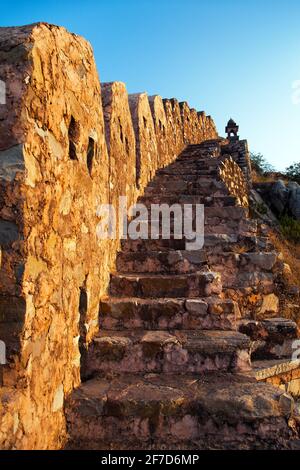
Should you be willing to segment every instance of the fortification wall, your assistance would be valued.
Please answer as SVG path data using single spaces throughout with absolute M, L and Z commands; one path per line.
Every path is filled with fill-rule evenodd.
M 80 361 L 84 359 L 84 351 L 98 328 L 99 301 L 106 294 L 110 273 L 113 269 L 120 240 L 100 240 L 96 233 L 98 222 L 97 209 L 100 204 L 117 203 L 119 196 L 127 196 L 129 205 L 135 202 L 157 170 L 174 160 L 186 145 L 218 137 L 211 117 L 189 110 L 186 104 L 182 113 L 177 100 L 166 100 L 141 94 L 128 97 L 125 86 L 120 83 L 103 84 L 101 89 L 91 46 L 87 41 L 56 26 L 38 24 L 19 28 L 0 28 L 0 79 L 7 83 L 6 104 L 0 106 L 0 240 L 2 254 L 0 285 L 0 339 L 6 342 L 9 362 L 2 370 L 3 376 L 0 392 L 0 448 L 44 449 L 61 447 L 65 438 L 64 399 L 80 382 Z M 187 115 L 193 122 L 192 132 L 188 126 Z

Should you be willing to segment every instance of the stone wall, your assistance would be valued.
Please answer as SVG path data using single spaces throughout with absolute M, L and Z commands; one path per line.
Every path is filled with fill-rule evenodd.
M 120 83 L 104 84 L 101 89 L 91 46 L 85 40 L 58 27 L 46 23 L 17 28 L 0 28 L 0 79 L 6 82 L 8 102 L 0 107 L 0 239 L 2 253 L 0 284 L 0 339 L 7 343 L 9 363 L 3 368 L 3 383 L 0 389 L 0 448 L 35 449 L 54 449 L 62 446 L 65 438 L 64 398 L 80 383 L 80 364 L 84 359 L 86 347 L 98 328 L 99 300 L 106 294 L 110 273 L 113 269 L 120 240 L 99 240 L 96 231 L 99 220 L 97 209 L 101 203 L 117 203 L 119 196 L 127 196 L 129 204 L 135 202 L 157 169 L 173 161 L 186 145 L 217 137 L 213 121 L 203 113 L 197 114 L 185 105 L 183 114 L 177 101 L 151 97 L 148 103 L 147 94 L 128 96 L 124 85 Z M 186 115 L 193 121 L 193 131 L 189 130 Z
M 236 162 L 230 157 L 223 160 L 220 166 L 219 173 L 222 180 L 225 184 L 231 195 L 236 196 L 238 205 L 245 207 L 249 207 L 248 194 L 248 186 L 242 170 Z
M 295 398 L 299 399 L 300 395 L 300 365 L 299 360 L 286 360 L 286 362 L 282 361 L 274 362 L 274 364 L 270 366 L 270 361 L 261 361 L 259 364 L 260 367 L 255 371 L 255 376 L 258 381 L 264 381 L 278 387 L 282 389 L 286 392 L 291 394 Z
M 252 187 L 251 163 L 247 140 L 239 140 L 239 138 L 229 138 L 224 140 L 222 147 L 222 155 L 226 156 L 230 156 L 237 164 L 241 168 L 243 173 L 249 189 Z

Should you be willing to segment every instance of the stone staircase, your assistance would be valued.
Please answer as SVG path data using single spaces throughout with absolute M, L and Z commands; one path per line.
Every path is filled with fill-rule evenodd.
M 95 449 L 246 449 L 287 448 L 291 434 L 287 422 L 292 410 L 292 401 L 283 391 L 263 382 L 257 382 L 251 371 L 251 337 L 238 331 L 241 324 L 247 332 L 236 297 L 243 294 L 270 293 L 274 287 L 273 270 L 277 257 L 267 238 L 257 235 L 257 223 L 249 218 L 248 209 L 237 205 L 236 201 L 219 177 L 218 169 L 222 160 L 219 141 L 210 141 L 203 144 L 188 146 L 174 163 L 159 171 L 139 201 L 148 207 L 152 204 L 193 204 L 200 203 L 205 205 L 205 243 L 202 250 L 186 251 L 186 239 L 169 238 L 125 240 L 117 258 L 116 271 L 111 277 L 109 297 L 102 300 L 100 308 L 100 332 L 90 346 L 82 364 L 82 385 L 72 393 L 66 405 L 69 437 L 68 448 Z

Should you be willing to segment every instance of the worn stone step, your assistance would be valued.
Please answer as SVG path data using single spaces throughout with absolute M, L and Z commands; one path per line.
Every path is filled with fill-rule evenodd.
M 158 187 L 160 186 L 147 187 L 144 193 L 147 196 L 155 195 L 168 196 L 175 197 L 173 196 L 184 194 L 192 195 L 197 195 L 215 197 L 229 195 L 229 192 L 225 189 L 221 183 L 218 185 L 209 185 L 205 182 L 202 187 L 200 184 L 192 184 L 186 183 L 182 189 L 176 189 L 172 190 L 172 187 Z
M 196 250 L 192 251 L 184 250 L 178 250 L 169 252 L 163 251 L 119 252 L 117 256 L 117 269 L 119 273 L 181 273 L 194 272 L 198 271 L 200 267 L 208 264 L 214 271 L 222 273 L 233 273 L 239 270 L 250 272 L 254 272 L 259 270 L 263 271 L 272 272 L 279 255 L 275 252 L 259 252 L 245 253 L 225 252 L 217 253 L 204 250 Z
M 167 177 L 165 176 L 156 178 L 149 183 L 145 190 L 146 191 L 153 188 L 166 188 L 170 189 L 174 193 L 179 190 L 183 192 L 186 187 L 203 188 L 208 187 L 213 188 L 226 190 L 224 183 L 218 178 L 210 176 L 212 175 L 191 174 L 188 173 L 185 175 L 180 174 Z
M 259 292 L 269 293 L 273 292 L 274 284 L 274 277 L 273 273 L 267 272 L 256 271 L 250 272 L 244 272 L 232 273 L 224 271 L 222 274 L 223 287 L 227 289 L 230 288 L 236 289 L 251 288 L 256 288 L 256 291 Z
M 224 234 L 230 235 L 234 233 L 238 235 L 251 235 L 256 236 L 257 232 L 255 223 L 251 220 L 245 219 L 224 221 L 226 220 L 206 218 L 205 217 L 203 225 L 203 219 L 201 219 L 201 214 L 196 217 L 196 209 L 193 213 L 191 218 L 189 218 L 189 214 L 186 220 L 183 213 L 181 218 L 171 216 L 160 220 L 154 219 L 149 221 L 140 219 L 138 227 L 136 228 L 137 233 L 134 232 L 134 237 L 142 238 L 146 240 L 155 240 L 172 238 L 176 236 L 178 240 L 185 239 L 185 231 L 186 229 L 188 238 L 188 232 L 192 230 L 193 239 L 195 239 L 195 235 L 198 230 L 198 250 L 200 246 L 200 240 L 203 244 L 204 239 L 209 235 Z M 132 235 L 128 232 L 129 239 Z
M 270 318 L 259 321 L 251 320 L 244 320 L 240 322 L 239 330 L 251 338 L 252 344 L 251 349 L 253 359 L 269 359 L 292 358 L 293 354 L 295 351 L 295 341 L 298 336 L 298 331 L 297 324 L 290 319 L 277 317 L 279 318 Z
M 250 370 L 250 358 L 249 354 L 250 340 L 246 335 L 233 331 L 205 330 L 199 331 L 195 330 L 149 331 L 136 330 L 128 331 L 102 330 L 89 346 L 88 360 L 86 366 L 86 376 L 90 377 L 105 372 L 139 373 L 143 372 L 168 373 L 176 373 L 180 374 L 190 372 L 201 373 L 206 371 L 219 370 L 228 371 L 232 370 L 239 371 L 245 371 Z
M 198 269 L 207 264 L 207 258 L 206 253 L 202 250 L 198 251 L 177 250 L 179 251 L 161 252 L 157 251 L 130 252 L 118 252 L 116 265 L 118 273 L 160 273 L 176 274 L 200 271 Z
M 257 231 L 257 221 L 247 218 L 248 213 L 241 207 L 208 207 L 204 208 L 204 228 L 203 225 L 203 219 L 201 219 L 201 212 L 198 211 L 196 206 L 192 206 L 188 208 L 182 206 L 173 208 L 167 207 L 162 209 L 153 207 L 148 211 L 140 215 L 139 220 L 139 233 L 145 233 L 154 234 L 158 237 L 162 232 L 162 228 L 170 230 L 170 234 L 174 234 L 174 225 L 178 233 L 183 234 L 186 227 L 186 220 L 195 231 L 198 223 L 198 229 L 204 229 L 204 233 L 246 233 L 252 233 L 255 235 Z M 151 238 L 155 238 L 153 234 Z
M 218 273 L 206 271 L 189 274 L 171 275 L 149 274 L 141 274 L 137 275 L 133 274 L 112 274 L 110 284 L 110 295 L 118 297 L 148 297 L 152 298 L 159 297 L 168 297 L 172 298 L 181 297 L 186 297 L 193 298 L 212 295 L 221 293 L 222 288 L 221 279 Z
M 220 163 L 223 160 L 220 158 L 209 158 L 211 159 L 204 158 L 200 155 L 195 155 L 187 154 L 183 153 L 178 157 L 174 163 L 169 165 L 170 167 L 173 165 L 181 165 L 182 163 L 187 164 L 194 164 L 201 167 L 219 167 Z
M 166 167 L 163 169 L 158 171 L 154 179 L 161 178 L 165 176 L 167 177 L 172 176 L 195 174 L 196 175 L 208 175 L 213 177 L 218 176 L 219 172 L 219 168 L 216 166 L 212 166 L 210 167 L 206 165 L 200 164 L 199 165 L 193 162 L 192 163 L 188 162 L 183 162 L 183 160 L 180 164 L 172 167 Z
M 159 174 L 154 177 L 149 183 L 147 187 L 145 189 L 147 190 L 150 186 L 150 188 L 154 186 L 167 184 L 171 182 L 175 182 L 179 183 L 182 182 L 186 183 L 191 182 L 196 183 L 199 177 L 199 173 L 195 171 L 188 171 L 184 170 L 183 172 L 179 170 L 178 169 L 179 173 L 167 174 Z
M 165 176 L 169 178 L 178 177 L 184 178 L 193 175 L 196 177 L 201 177 L 203 176 L 208 177 L 215 178 L 219 176 L 219 170 L 214 168 L 201 168 L 194 165 L 183 165 L 177 168 L 161 170 L 154 179 L 153 182 L 157 181 L 159 178 L 162 182 L 163 178 L 161 177 Z
M 213 158 L 207 157 L 207 155 L 197 154 L 181 154 L 174 162 L 174 163 L 169 165 L 170 167 L 173 165 L 175 166 L 183 164 L 191 164 L 201 167 L 199 168 L 206 167 L 218 167 L 220 163 L 223 160 L 219 157 Z
M 162 182 L 158 182 L 152 181 L 147 187 L 145 191 L 146 195 L 158 193 L 165 194 L 180 194 L 185 193 L 190 194 L 211 195 L 215 194 L 218 195 L 224 195 L 229 194 L 225 187 L 224 183 L 211 178 L 203 177 L 197 177 L 195 181 L 186 181 L 179 177 L 178 179 L 174 178 L 166 180 Z
M 169 239 L 140 239 L 134 240 L 130 239 L 122 240 L 121 245 L 123 252 L 130 252 L 153 251 L 168 251 L 166 252 L 177 250 L 186 250 L 186 242 L 185 238 L 179 239 L 175 239 L 172 237 Z
M 222 207 L 212 206 L 214 207 L 209 206 L 204 208 L 204 212 L 205 218 L 208 222 L 206 223 L 211 223 L 212 220 L 220 221 L 229 219 L 229 221 L 236 221 L 240 222 L 243 219 L 245 219 L 254 226 L 257 227 L 257 221 L 248 219 L 249 213 L 248 209 L 240 206 L 232 206 Z M 174 219 L 174 213 L 172 210 L 170 213 L 170 219 Z M 151 210 L 146 219 L 147 221 L 150 216 Z M 155 215 L 155 206 L 152 211 Z M 143 217 L 140 218 L 143 220 Z
M 108 298 L 101 301 L 99 314 L 100 328 L 105 329 L 118 330 L 127 329 L 131 330 L 136 329 L 165 330 L 172 329 L 185 329 L 189 330 L 196 329 L 217 329 L 221 330 L 236 329 L 240 314 L 239 308 L 237 303 L 229 299 L 222 299 L 218 297 L 210 297 L 201 299 L 174 299 L 166 298 L 162 299 L 120 298 Z
M 274 251 L 274 246 L 269 241 L 268 237 L 258 237 L 252 233 L 244 234 L 238 234 L 236 230 L 232 233 L 222 233 L 204 234 L 204 249 L 208 252 L 220 253 L 227 252 L 234 252 L 238 253 L 243 252 L 270 251 Z M 152 239 L 140 239 L 134 240 L 128 239 L 122 241 L 121 245 L 124 252 L 158 251 L 183 250 L 186 250 L 186 242 L 185 238 L 177 240 L 171 237 L 170 239 L 160 239 L 156 240 Z
M 292 409 L 292 403 L 287 401 L 283 391 L 263 382 L 257 382 L 254 378 L 231 374 L 214 374 L 178 376 L 150 374 L 143 376 L 122 375 L 118 377 L 100 378 L 87 381 L 74 391 L 67 400 L 65 408 L 69 440 L 67 448 L 72 449 L 107 449 L 111 450 L 156 449 L 251 449 L 272 449 L 287 448 L 291 432 L 286 424 Z
M 158 194 L 156 195 L 148 196 L 144 196 L 140 197 L 138 202 L 147 206 L 147 208 L 151 206 L 151 204 L 166 204 L 170 205 L 177 204 L 183 205 L 184 204 L 202 204 L 206 207 L 221 207 L 236 206 L 236 198 L 233 196 L 224 195 L 226 196 L 216 196 L 216 197 L 196 195 L 193 196 L 188 194 L 174 195 L 169 195 L 163 196 Z
M 241 253 L 248 252 L 254 252 L 263 250 L 268 251 L 274 250 L 273 245 L 269 241 L 267 237 L 259 237 L 253 234 L 240 234 L 236 233 L 226 234 L 219 233 L 215 234 L 209 234 L 205 235 L 204 248 L 208 252 L 213 250 L 214 253 L 231 252 Z
M 274 267 L 277 260 L 278 254 L 277 252 L 260 252 L 241 253 L 229 252 L 216 253 L 212 252 L 207 255 L 207 261 L 210 267 L 213 267 L 213 269 L 222 273 L 225 271 L 231 270 L 242 269 L 250 272 L 258 270 L 267 271 L 271 271 Z
M 299 402 L 300 394 L 300 359 L 293 359 L 289 358 L 276 359 L 258 360 L 253 361 L 253 369 L 250 375 L 254 376 L 259 381 L 264 381 L 278 387 L 289 394 Z
M 251 235 L 256 236 L 257 230 L 257 225 L 255 221 L 248 219 L 243 219 L 238 220 L 230 219 L 205 218 L 205 223 L 204 230 L 206 235 L 213 234 L 226 234 L 230 235 L 230 234 L 234 233 L 242 235 Z

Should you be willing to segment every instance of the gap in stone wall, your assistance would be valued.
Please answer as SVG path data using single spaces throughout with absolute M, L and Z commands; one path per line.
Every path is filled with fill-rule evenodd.
M 87 154 L 87 165 L 90 176 L 91 175 L 93 166 L 93 163 L 95 155 L 95 142 L 93 138 L 89 137 L 88 147 Z
M 80 288 L 79 303 L 79 333 L 80 337 L 79 340 L 80 362 L 80 366 L 81 380 L 83 381 L 87 379 L 83 376 L 82 377 L 82 372 L 85 368 L 85 363 L 87 354 L 86 337 L 86 326 L 87 318 L 88 302 L 88 298 L 86 289 L 85 284 Z
M 79 136 L 79 124 L 78 124 L 73 116 L 71 116 L 68 133 L 69 143 L 69 158 L 72 160 L 78 160 L 76 150 L 76 143 L 78 142 Z

